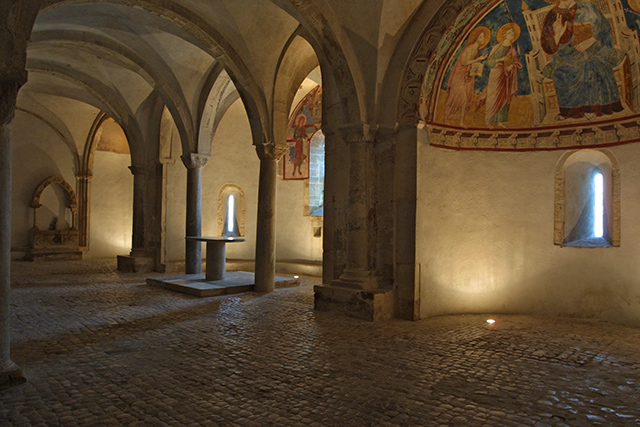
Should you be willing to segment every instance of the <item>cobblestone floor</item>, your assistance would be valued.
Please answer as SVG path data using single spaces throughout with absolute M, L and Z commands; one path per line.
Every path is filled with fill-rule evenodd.
M 15 263 L 13 267 L 12 316 L 12 357 L 29 377 L 26 384 L 0 392 L 0 426 L 392 426 L 640 425 L 640 330 L 589 320 L 502 315 L 491 329 L 481 315 L 439 317 L 417 322 L 395 321 L 371 323 L 322 312 L 314 312 L 312 287 L 319 279 L 304 277 L 300 288 L 285 289 L 266 295 L 247 294 L 201 299 L 146 286 L 143 274 L 116 274 L 114 262 Z

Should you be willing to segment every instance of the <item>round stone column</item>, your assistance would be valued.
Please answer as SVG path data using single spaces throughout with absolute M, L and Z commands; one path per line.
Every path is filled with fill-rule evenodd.
M 192 153 L 188 155 L 182 156 L 182 160 L 187 169 L 186 220 L 186 236 L 197 237 L 201 237 L 202 207 L 202 170 L 206 165 L 210 157 L 209 155 Z M 202 271 L 202 259 L 201 242 L 188 240 L 185 243 L 185 274 L 200 274 Z
M 26 82 L 27 74 L 25 70 L 15 70 L 0 68 L 0 206 L 3 206 L 0 210 L 0 389 L 27 381 L 21 371 L 15 363 L 10 360 L 10 301 L 11 281 L 10 277 L 11 263 L 11 193 L 12 163 L 11 129 L 10 124 L 13 119 L 18 89 Z
M 255 268 L 255 292 L 271 292 L 275 289 L 276 237 L 276 217 L 275 219 L 276 207 L 277 161 L 271 156 L 265 156 L 260 158 L 260 169 L 258 203 L 256 245 Z

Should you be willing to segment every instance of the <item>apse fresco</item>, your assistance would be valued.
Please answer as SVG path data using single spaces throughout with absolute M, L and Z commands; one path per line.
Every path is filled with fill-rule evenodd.
M 479 18 L 464 31 L 452 56 L 443 62 L 430 109 L 424 118 L 427 123 L 445 129 L 549 129 L 613 121 L 634 116 L 640 111 L 640 44 L 638 38 L 640 23 L 640 0 L 504 0 L 491 3 Z
M 288 149 L 283 159 L 283 179 L 288 180 L 303 180 L 309 178 L 310 143 L 312 136 L 321 128 L 321 110 L 322 88 L 318 85 L 308 93 L 299 103 L 290 116 L 287 131 L 287 139 Z

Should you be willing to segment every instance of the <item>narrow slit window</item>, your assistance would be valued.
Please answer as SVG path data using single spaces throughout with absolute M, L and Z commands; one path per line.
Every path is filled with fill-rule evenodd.
M 594 237 L 598 238 L 602 238 L 604 234 L 604 186 L 603 177 L 602 173 L 597 172 L 594 176 L 594 198 L 595 202 L 594 207 Z
M 228 197 L 227 210 L 227 234 L 232 235 L 234 234 L 234 230 L 235 206 L 235 198 L 233 194 Z

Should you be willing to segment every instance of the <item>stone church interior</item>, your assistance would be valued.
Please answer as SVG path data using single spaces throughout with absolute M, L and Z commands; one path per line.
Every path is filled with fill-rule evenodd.
M 121 279 L 160 276 L 178 264 L 185 274 L 202 274 L 207 247 L 187 236 L 218 236 L 235 242 L 221 252 L 228 268 L 253 272 L 256 296 L 240 296 L 238 301 L 274 304 L 279 295 L 299 295 L 307 311 L 292 310 L 293 316 L 317 316 L 326 328 L 380 337 L 370 345 L 381 353 L 405 346 L 376 328 L 425 328 L 406 354 L 444 346 L 470 320 L 482 319 L 481 335 L 498 347 L 497 326 L 484 326 L 485 317 L 504 318 L 502 331 L 516 333 L 534 354 L 545 343 L 506 323 L 509 316 L 531 316 L 544 334 L 606 334 L 618 337 L 618 354 L 626 391 L 637 391 L 638 361 L 630 355 L 640 344 L 640 189 L 640 1 L 621 0 L 0 0 L 0 197 L 0 385 L 22 384 L 24 364 L 11 355 L 28 351 L 19 341 L 23 304 L 21 277 L 41 271 L 87 272 L 106 259 Z M 397 425 L 481 425 L 521 425 L 543 410 L 533 405 L 520 419 L 509 411 L 478 418 L 478 405 L 463 414 L 414 419 L 385 413 L 378 418 L 332 418 L 324 421 L 289 413 L 268 420 L 279 425 Z M 591 418 L 568 414 L 543 422 L 585 425 L 590 421 L 616 424 L 640 420 L 637 408 L 625 406 Z M 276 274 L 303 276 L 301 289 L 274 291 Z M 471 332 L 460 349 L 469 354 L 479 345 Z M 16 407 L 0 405 L 0 418 L 16 412 Z M 231 412 L 212 425 L 234 425 Z M 247 425 L 265 425 L 264 419 L 247 417 Z M 575 321 L 574 326 L 554 326 L 554 322 Z M 347 351 L 336 337 L 335 352 Z M 448 323 L 429 329 L 427 321 Z M 509 353 L 518 354 L 514 337 Z M 155 290 L 168 298 L 186 298 Z M 84 425 L 77 417 L 66 425 Z M 259 328 L 259 319 L 246 321 Z

